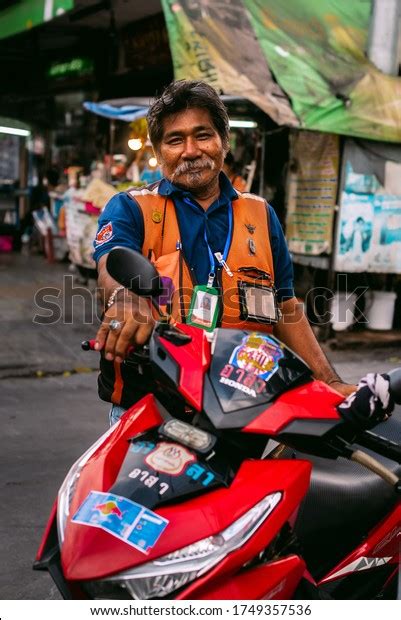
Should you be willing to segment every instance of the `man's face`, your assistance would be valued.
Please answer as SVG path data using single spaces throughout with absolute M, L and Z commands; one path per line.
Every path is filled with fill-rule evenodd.
M 191 108 L 165 118 L 163 124 L 163 137 L 158 149 L 157 154 L 164 176 L 178 186 L 191 191 L 206 188 L 216 180 L 222 168 L 226 153 L 219 135 L 212 122 L 208 111 L 198 108 Z

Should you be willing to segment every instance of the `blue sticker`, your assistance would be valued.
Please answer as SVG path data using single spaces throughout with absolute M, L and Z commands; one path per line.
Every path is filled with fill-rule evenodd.
M 138 453 L 148 454 L 150 452 L 156 447 L 156 443 L 149 441 L 136 441 L 131 444 L 130 449 L 131 452 Z
M 196 481 L 201 482 L 200 478 L 205 474 L 205 476 L 202 481 L 202 486 L 207 486 L 215 479 L 215 475 L 204 467 L 198 463 L 192 463 L 187 469 L 185 473 L 189 477 Z
M 169 522 L 165 519 L 143 506 L 123 497 L 109 493 L 91 491 L 72 519 L 73 522 L 99 528 L 104 530 L 140 551 L 146 554 L 154 546 Z

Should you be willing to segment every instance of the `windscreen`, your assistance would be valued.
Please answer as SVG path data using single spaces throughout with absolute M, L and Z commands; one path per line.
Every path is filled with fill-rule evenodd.
M 205 411 L 216 427 L 237 428 L 247 424 L 269 406 L 279 395 L 297 385 L 310 380 L 311 372 L 308 366 L 289 349 L 273 336 L 267 333 L 224 329 L 217 330 L 217 332 L 208 379 L 205 383 L 204 405 Z

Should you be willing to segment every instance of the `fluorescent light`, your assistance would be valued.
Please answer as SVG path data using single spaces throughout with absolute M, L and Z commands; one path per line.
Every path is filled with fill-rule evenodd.
M 17 128 L 0 126 L 0 133 L 2 133 L 26 137 L 30 135 L 32 133 L 28 130 L 22 129 Z
M 236 119 L 230 119 L 229 122 L 230 127 L 243 128 L 256 128 L 257 126 L 257 122 L 248 120 Z

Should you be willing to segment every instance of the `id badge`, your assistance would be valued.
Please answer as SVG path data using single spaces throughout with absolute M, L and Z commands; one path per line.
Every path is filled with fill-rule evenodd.
M 219 293 L 217 289 L 203 285 L 198 285 L 194 287 L 189 312 L 187 319 L 187 324 L 199 327 L 207 331 L 213 331 L 216 326 L 219 314 Z
M 240 280 L 238 284 L 241 310 L 241 319 L 249 321 L 272 324 L 276 324 L 280 317 L 280 312 L 277 305 L 276 294 L 274 287 L 269 287 L 261 285 L 247 283 Z

